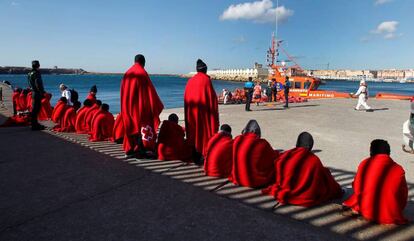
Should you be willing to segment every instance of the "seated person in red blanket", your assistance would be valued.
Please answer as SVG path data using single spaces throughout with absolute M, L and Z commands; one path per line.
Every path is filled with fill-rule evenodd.
M 75 125 L 77 113 L 77 111 L 80 107 L 81 103 L 79 101 L 75 101 L 73 104 L 73 106 L 68 106 L 65 111 L 63 119 L 62 119 L 60 124 L 57 125 L 52 129 L 58 132 L 75 132 Z
M 40 111 L 38 115 L 38 120 L 45 121 L 50 119 L 52 115 L 53 109 L 50 103 L 51 97 L 52 99 L 52 94 L 48 93 L 44 93 L 44 97 L 41 101 L 41 107 Z
M 112 141 L 118 144 L 122 144 L 123 143 L 124 133 L 125 132 L 124 128 L 123 121 L 121 113 L 119 113 L 116 118 L 115 121 L 114 127 L 113 134 L 111 141 Z
M 204 164 L 204 171 L 207 176 L 220 177 L 226 178 L 230 176 L 232 169 L 232 165 L 233 155 L 232 157 L 233 147 L 232 130 L 230 126 L 226 124 L 224 124 L 220 127 L 220 131 L 213 136 L 209 141 L 207 147 L 206 156 Z
M 250 120 L 242 132 L 243 133 L 234 139 L 233 150 L 233 163 L 232 174 L 229 178 L 229 180 L 238 185 L 256 188 L 269 186 L 275 179 L 275 172 L 274 161 L 278 158 L 279 153 L 273 149 L 269 143 L 265 139 L 261 139 L 261 130 L 256 120 Z
M 100 106 L 101 108 L 102 102 L 99 100 L 97 100 L 95 104 L 93 104 L 91 108 L 90 108 L 86 114 L 85 121 L 84 126 L 85 124 L 85 127 L 86 133 L 90 133 L 92 129 L 92 124 L 95 114 L 100 111 Z
M 91 101 L 93 105 L 94 104 L 95 104 L 97 99 L 96 96 L 98 89 L 97 91 L 97 86 L 95 85 L 94 84 L 91 88 L 89 93 L 86 99 Z
M 87 133 L 86 128 L 86 115 L 91 108 L 92 108 L 92 104 L 91 100 L 87 99 L 86 99 L 83 104 L 83 107 L 78 110 L 76 119 L 75 123 L 75 127 L 76 133 L 80 134 L 84 134 Z
M 372 141 L 370 149 L 370 157 L 362 161 L 359 166 L 353 184 L 354 193 L 342 204 L 350 208 L 355 212 L 359 214 L 367 220 L 382 224 L 403 224 L 407 223 L 407 219 L 403 215 L 403 211 L 407 204 L 408 192 L 404 169 L 390 158 L 390 146 L 386 140 L 376 140 Z
M 187 162 L 191 161 L 191 149 L 187 145 L 184 138 L 185 135 L 183 127 L 178 124 L 179 119 L 176 114 L 170 114 L 167 120 L 163 121 L 159 132 L 157 144 L 158 159 L 166 161 L 169 160 L 181 160 Z
M 93 142 L 109 140 L 111 138 L 115 120 L 114 121 L 114 117 L 109 111 L 109 105 L 107 104 L 102 104 L 100 108 L 100 111 L 94 116 L 89 140 Z
M 334 179 L 328 169 L 323 166 L 319 158 L 311 152 L 314 142 L 313 138 L 308 132 L 302 132 L 299 136 L 297 140 L 296 148 L 287 151 L 281 154 L 275 163 L 275 183 L 269 187 L 263 190 L 263 193 L 274 196 L 277 201 L 282 204 L 290 204 L 308 207 L 318 205 L 333 199 L 341 198 L 343 193 L 341 187 Z
M 67 101 L 66 97 L 61 97 L 59 101 L 57 103 L 53 110 L 52 114 L 52 118 L 51 118 L 53 122 L 57 124 L 61 124 L 61 122 L 63 118 L 67 108 L 68 108 Z

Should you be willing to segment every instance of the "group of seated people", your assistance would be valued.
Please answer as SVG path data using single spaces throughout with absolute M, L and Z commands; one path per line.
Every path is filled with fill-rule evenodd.
M 67 100 L 65 97 L 61 97 L 54 109 L 52 116 L 52 121 L 57 124 L 53 128 L 54 131 L 61 132 L 75 132 L 79 134 L 89 134 L 89 140 L 93 142 L 100 141 L 111 140 L 115 121 L 113 116 L 109 111 L 109 105 L 101 102 L 95 98 L 87 98 L 80 109 L 80 102 L 75 102 L 72 106 L 67 104 Z
M 306 132 L 301 133 L 294 148 L 281 153 L 273 149 L 269 143 L 261 137 L 261 129 L 256 120 L 250 120 L 240 135 L 233 139 L 231 127 L 224 123 L 219 130 L 209 141 L 204 162 L 204 171 L 207 176 L 226 178 L 235 185 L 262 189 L 262 193 L 272 196 L 281 205 L 288 204 L 309 207 L 322 204 L 343 197 L 345 193 L 329 171 L 312 151 L 314 143 L 312 135 Z M 375 140 L 371 143 L 370 157 L 362 161 L 358 168 L 353 184 L 354 193 L 343 202 L 344 208 L 348 208 L 352 214 L 358 214 L 371 221 L 383 224 L 403 224 L 408 221 L 403 215 L 403 211 L 407 203 L 408 190 L 403 168 L 390 158 L 390 145 L 385 140 Z M 158 155 L 160 160 L 182 160 L 187 161 L 191 159 L 191 154 L 188 150 L 186 145 L 183 128 L 178 123 L 178 116 L 172 113 L 168 120 L 164 121 L 160 129 L 158 143 Z

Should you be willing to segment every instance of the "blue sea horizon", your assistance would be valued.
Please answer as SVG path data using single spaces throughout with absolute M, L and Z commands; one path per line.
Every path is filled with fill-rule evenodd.
M 120 109 L 120 86 L 122 74 L 112 74 L 108 75 L 42 75 L 46 91 L 52 94 L 52 105 L 54 105 L 60 97 L 59 85 L 63 83 L 79 92 L 80 100 L 84 100 L 88 94 L 91 86 L 97 85 L 98 91 L 97 98 L 110 105 L 110 111 L 114 114 L 119 113 Z M 184 107 L 183 99 L 184 89 L 188 79 L 177 76 L 152 75 L 151 79 L 158 93 L 164 104 L 166 109 Z M 414 84 L 404 83 L 389 83 L 369 82 L 369 89 L 370 95 L 374 95 L 378 92 L 384 92 L 407 95 L 414 95 Z M 349 93 L 357 91 L 359 82 L 343 81 L 338 80 L 336 81 L 329 81 L 324 85 L 320 86 L 319 90 L 332 90 Z M 27 88 L 27 75 L 0 75 L 0 81 L 6 80 L 10 82 L 13 87 Z M 213 80 L 213 85 L 218 95 L 221 93 L 222 89 L 228 89 L 232 90 L 243 87 L 244 83 L 240 82 L 236 82 Z

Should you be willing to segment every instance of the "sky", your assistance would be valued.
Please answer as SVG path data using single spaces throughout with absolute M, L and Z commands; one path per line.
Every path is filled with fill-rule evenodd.
M 401 69 L 414 68 L 414 0 L 279 0 L 278 6 L 276 0 L 140 0 L 73 0 L 69 1 L 57 0 L 0 0 L 0 66 L 30 66 L 31 59 L 39 59 L 43 67 L 53 67 L 82 68 L 88 71 L 107 72 L 125 72 L 132 63 L 135 55 L 141 53 L 145 55 L 147 62 L 146 68 L 149 73 L 170 74 L 188 73 L 195 70 L 195 63 L 198 58 L 203 59 L 211 69 L 243 68 L 252 67 L 255 62 L 266 64 L 266 51 L 270 45 L 271 35 L 275 30 L 276 14 L 278 18 L 278 38 L 284 40 L 284 47 L 305 69 L 326 69 L 329 65 L 329 69 L 381 69 L 394 68 Z

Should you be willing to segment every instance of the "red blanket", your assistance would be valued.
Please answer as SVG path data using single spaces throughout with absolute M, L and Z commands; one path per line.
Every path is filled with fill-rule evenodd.
M 77 115 L 75 123 L 75 127 L 76 133 L 80 134 L 84 134 L 87 133 L 86 126 L 86 115 L 89 111 L 91 107 L 85 106 L 83 106 L 83 107 L 79 109 Z
M 113 135 L 111 141 L 118 143 L 121 143 L 121 140 L 123 140 L 125 130 L 124 132 L 124 129 L 123 122 L 121 114 L 118 114 L 116 119 L 115 122 L 114 126 Z
M 407 223 L 407 219 L 403 215 L 403 211 L 407 203 L 408 191 L 405 175 L 403 168 L 392 160 L 388 155 L 380 154 L 364 160 L 360 164 L 353 183 L 354 194 L 344 202 L 344 205 L 349 207 L 362 215 L 366 219 L 382 224 L 402 224 Z
M 55 131 L 62 132 L 73 132 L 75 131 L 76 113 L 75 108 L 71 106 L 70 106 L 68 107 L 67 107 L 63 118 L 61 121 L 61 123 L 53 128 Z
M 32 91 L 28 92 L 26 99 L 27 110 L 30 111 L 32 110 L 32 92 L 30 92 Z
M 141 135 L 143 144 L 146 149 L 155 151 L 156 134 L 160 121 L 159 116 L 164 107 L 145 69 L 138 64 L 134 64 L 125 74 L 122 80 L 121 87 L 121 112 L 125 133 L 125 137 L 130 137 L 124 139 L 124 149 L 126 152 L 133 151 L 137 151 L 138 147 L 132 136 L 136 136 Z
M 16 110 L 18 111 L 22 111 L 22 112 L 27 110 L 27 95 L 22 92 L 17 99 L 17 103 Z
M 328 169 L 323 166 L 319 158 L 311 152 L 304 148 L 295 148 L 285 152 L 277 159 L 275 168 L 276 174 L 276 182 L 271 186 L 263 190 L 263 193 L 268 194 L 275 197 L 276 200 L 283 204 L 290 204 L 308 207 L 320 204 L 333 199 L 340 198 L 342 195 L 342 191 L 340 186 L 334 179 Z
M 231 136 L 225 133 L 219 132 L 214 135 L 210 140 L 207 146 L 206 152 L 206 156 L 204 164 L 204 168 L 206 175 L 211 176 L 218 177 L 222 177 L 226 178 L 230 176 L 232 170 L 233 150 L 233 141 Z
M 189 80 L 186 86 L 184 96 L 185 124 L 187 140 L 190 145 L 195 146 L 196 150 L 205 156 L 206 149 L 209 139 L 218 131 L 219 125 L 218 100 L 216 94 L 209 76 L 199 72 Z
M 274 162 L 279 154 L 277 151 L 273 150 L 269 143 L 265 140 L 260 138 L 254 133 L 246 133 L 235 138 L 233 148 L 233 165 L 232 174 L 229 178 L 229 180 L 238 185 L 256 188 L 270 185 L 275 179 L 275 171 Z
M 86 99 L 90 100 L 92 103 L 93 104 L 95 104 L 97 99 L 95 94 L 89 93 Z
M 44 121 L 50 119 L 52 115 L 53 109 L 50 103 L 50 102 L 52 95 L 48 93 L 46 93 L 45 92 L 44 97 L 41 102 L 41 109 L 38 116 L 38 120 Z
M 184 139 L 185 134 L 183 128 L 179 125 L 171 121 L 165 120 L 162 124 L 160 130 L 158 138 L 157 148 L 158 152 L 158 160 L 178 160 L 189 161 L 191 156 L 191 150 L 187 146 Z
M 93 142 L 109 140 L 112 136 L 112 132 L 114 127 L 114 117 L 110 112 L 104 111 L 98 111 L 96 115 L 93 120 L 91 132 L 89 139 L 89 140 Z
M 61 124 L 61 121 L 63 118 L 67 108 L 68 108 L 68 105 L 65 103 L 59 100 L 54 109 L 53 110 L 52 114 L 52 118 L 51 118 L 54 123 Z
M 96 113 L 100 111 L 100 106 L 99 106 L 96 104 L 94 104 L 88 111 L 86 114 L 85 119 L 84 125 L 85 127 L 86 132 L 89 133 L 91 131 L 92 127 L 92 121 Z

